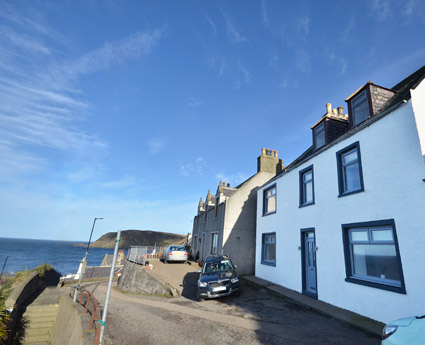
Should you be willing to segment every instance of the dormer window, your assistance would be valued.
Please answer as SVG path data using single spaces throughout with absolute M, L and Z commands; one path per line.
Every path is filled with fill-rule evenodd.
M 324 121 L 314 128 L 314 135 L 315 149 L 317 149 L 325 145 L 326 141 L 325 140 L 325 132 Z
M 364 91 L 357 96 L 351 101 L 352 113 L 353 126 L 355 126 L 364 121 L 370 116 L 370 113 L 368 99 L 367 94 L 365 89 Z

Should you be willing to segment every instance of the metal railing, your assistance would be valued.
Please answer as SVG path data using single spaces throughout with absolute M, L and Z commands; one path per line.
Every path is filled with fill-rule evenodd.
M 89 329 L 91 332 L 95 327 L 95 335 L 93 345 L 100 345 L 100 340 L 101 324 L 97 321 L 101 321 L 100 309 L 99 304 L 94 295 L 83 287 L 81 287 L 79 292 L 77 301 L 79 305 L 85 307 L 85 314 L 90 313 L 91 317 Z M 75 292 L 76 294 L 76 288 L 71 286 L 71 290 L 69 296 L 73 299 Z
M 146 261 L 151 258 L 160 258 L 163 249 L 162 247 L 154 246 L 130 246 L 129 250 L 128 248 L 127 260 L 136 263 L 140 264 L 145 265 Z

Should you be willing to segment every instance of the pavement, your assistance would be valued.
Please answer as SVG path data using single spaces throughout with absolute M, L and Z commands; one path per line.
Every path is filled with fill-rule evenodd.
M 381 337 L 383 326 L 384 328 L 385 324 L 344 309 L 332 305 L 327 303 L 304 295 L 297 292 L 254 276 L 246 276 L 241 277 L 247 284 L 257 289 L 263 289 L 269 293 L 279 297 L 284 297 L 299 305 L 348 324 L 354 327 L 359 328 L 364 331 Z

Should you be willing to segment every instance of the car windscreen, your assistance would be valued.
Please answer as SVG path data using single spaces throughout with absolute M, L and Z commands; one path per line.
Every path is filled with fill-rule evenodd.
M 171 249 L 169 250 L 174 251 L 185 251 L 185 248 L 180 246 L 173 246 L 169 248 Z
M 206 262 L 203 269 L 203 273 L 206 274 L 212 274 L 222 272 L 227 272 L 233 270 L 233 268 L 232 264 L 230 260 L 220 260 L 218 261 L 214 261 Z

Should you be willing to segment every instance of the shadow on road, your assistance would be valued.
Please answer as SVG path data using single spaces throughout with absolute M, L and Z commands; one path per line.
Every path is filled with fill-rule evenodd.
M 191 300 L 195 301 L 196 299 L 196 292 L 197 282 L 199 278 L 199 273 L 195 272 L 189 272 L 184 276 L 183 281 L 183 285 L 182 296 Z

